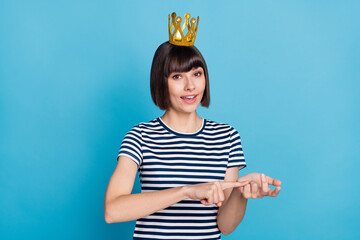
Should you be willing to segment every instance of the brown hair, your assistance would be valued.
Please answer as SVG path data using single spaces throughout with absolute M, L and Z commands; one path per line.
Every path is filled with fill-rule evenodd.
M 172 72 L 187 72 L 194 68 L 201 67 L 203 68 L 205 77 L 205 90 L 200 104 L 205 107 L 209 107 L 210 101 L 209 77 L 206 63 L 200 51 L 194 46 L 178 46 L 171 44 L 167 41 L 160 45 L 157 49 L 154 56 L 151 69 L 150 83 L 151 95 L 154 102 L 160 109 L 165 110 L 170 106 L 170 104 L 167 79 Z

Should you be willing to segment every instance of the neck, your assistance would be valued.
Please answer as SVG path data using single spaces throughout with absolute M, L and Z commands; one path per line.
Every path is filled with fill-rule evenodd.
M 178 132 L 187 133 L 191 133 L 195 132 L 201 128 L 202 122 L 203 121 L 201 117 L 195 112 L 197 111 L 190 113 L 182 113 L 176 112 L 170 109 L 165 112 L 165 113 L 161 118 L 162 121 L 168 126 L 172 129 Z

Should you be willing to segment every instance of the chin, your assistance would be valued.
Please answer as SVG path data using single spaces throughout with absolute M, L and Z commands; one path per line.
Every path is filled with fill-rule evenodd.
M 196 105 L 196 107 L 190 106 L 192 107 L 189 106 L 185 108 L 182 108 L 181 111 L 185 113 L 190 113 L 188 114 L 195 112 L 196 112 L 196 110 L 199 105 Z

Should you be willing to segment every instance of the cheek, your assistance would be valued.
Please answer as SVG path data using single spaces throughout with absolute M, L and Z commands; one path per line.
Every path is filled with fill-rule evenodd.
M 170 98 L 176 99 L 176 98 L 180 97 L 181 92 L 181 88 L 178 88 L 180 87 L 176 84 L 169 84 L 168 87 L 169 94 Z
M 199 88 L 199 89 L 203 89 L 201 90 L 204 91 L 206 86 L 206 80 L 205 79 L 200 83 Z

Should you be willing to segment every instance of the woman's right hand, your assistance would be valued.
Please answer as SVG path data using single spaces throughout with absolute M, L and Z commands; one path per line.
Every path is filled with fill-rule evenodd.
M 187 197 L 194 200 L 200 200 L 203 205 L 207 206 L 212 204 L 216 204 L 219 208 L 221 206 L 223 201 L 224 201 L 224 194 L 223 190 L 225 189 L 237 187 L 242 187 L 248 184 L 250 182 L 248 181 L 231 182 L 227 181 L 215 181 L 217 182 L 201 183 L 202 184 L 187 185 L 185 188 L 185 192 Z

